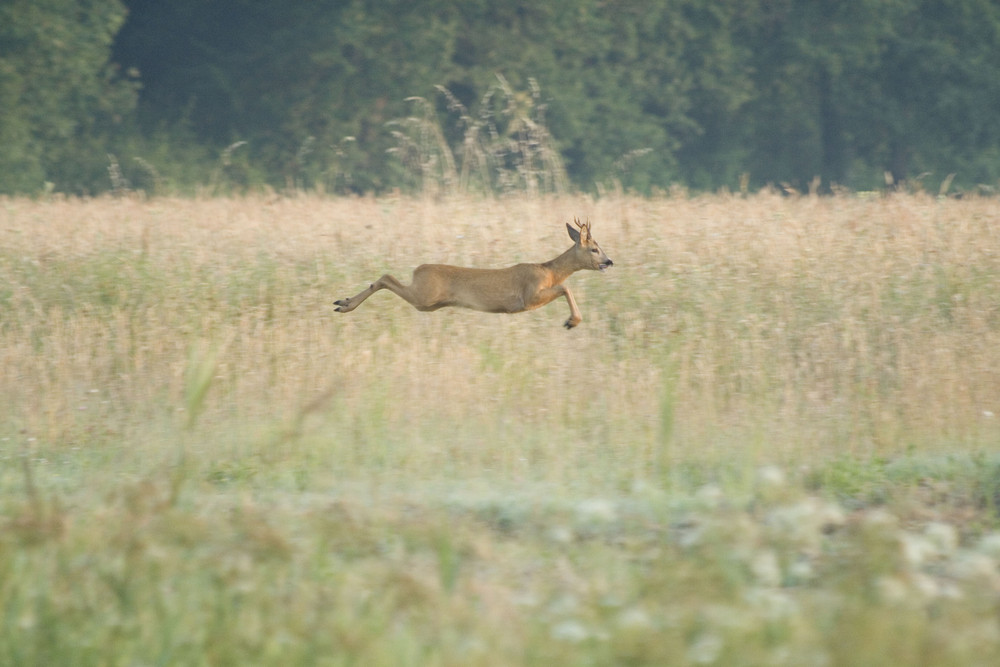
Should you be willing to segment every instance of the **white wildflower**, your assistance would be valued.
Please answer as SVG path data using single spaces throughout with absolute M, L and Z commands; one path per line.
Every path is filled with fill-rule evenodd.
M 19 617 L 17 625 L 20 630 L 25 631 L 30 631 L 34 629 L 36 625 L 36 617 L 32 611 L 25 612 Z
M 540 603 L 538 596 L 530 592 L 521 592 L 513 596 L 514 605 L 526 607 L 537 607 Z
M 564 616 L 576 612 L 579 607 L 579 601 L 573 594 L 564 594 L 556 598 L 549 604 L 548 608 L 549 612 L 555 616 Z
M 549 532 L 549 536 L 552 541 L 563 544 L 567 544 L 573 541 L 573 532 L 565 526 L 554 526 Z
M 891 603 L 898 603 L 904 601 L 908 595 L 908 589 L 905 583 L 899 577 L 884 576 L 878 580 L 876 586 L 880 596 L 885 601 Z
M 758 469 L 757 474 L 757 481 L 763 487 L 773 489 L 785 486 L 786 480 L 784 472 L 776 466 L 768 465 Z
M 911 578 L 912 583 L 915 589 L 926 598 L 931 599 L 938 597 L 942 591 L 937 581 L 931 576 L 921 573 L 914 573 Z
M 712 484 L 706 484 L 698 489 L 695 495 L 695 499 L 704 507 L 709 509 L 718 507 L 725 499 L 725 495 L 721 489 L 717 486 Z
M 939 522 L 931 522 L 926 527 L 924 533 L 927 538 L 934 546 L 940 555 L 946 555 L 954 552 L 958 544 L 958 535 L 955 527 L 950 524 Z
M 913 567 L 919 567 L 927 560 L 938 559 L 949 556 L 956 551 L 958 543 L 958 535 L 954 527 L 949 524 L 938 522 L 933 522 L 928 524 L 921 535 L 905 532 L 901 533 L 899 537 L 901 547 L 904 558 Z
M 802 547 L 817 549 L 824 532 L 845 522 L 844 514 L 839 506 L 810 497 L 793 504 L 778 507 L 771 511 L 767 518 L 767 523 L 784 538 L 789 538 Z
M 899 537 L 903 557 L 910 566 L 914 568 L 919 568 L 927 560 L 936 555 L 937 550 L 931 541 L 924 536 L 904 532 Z
M 639 607 L 632 607 L 618 614 L 617 622 L 620 628 L 627 629 L 644 630 L 652 627 L 652 622 L 648 613 Z
M 761 585 L 775 587 L 780 585 L 781 581 L 781 568 L 776 554 L 771 550 L 766 550 L 757 553 L 751 561 L 750 566 L 752 572 Z
M 960 588 L 955 582 L 947 581 L 940 581 L 938 585 L 939 596 L 953 600 L 961 600 L 964 596 Z
M 798 613 L 798 606 L 794 600 L 783 591 L 771 588 L 752 588 L 745 593 L 745 599 L 757 610 L 755 616 L 761 616 L 770 621 L 778 621 L 787 619 Z
M 979 552 L 996 559 L 1000 559 L 1000 533 L 994 532 L 984 535 L 980 540 L 977 549 Z
M 590 523 L 608 523 L 613 521 L 617 518 L 617 514 L 615 506 L 613 502 L 603 499 L 589 499 L 581 502 L 577 507 L 577 517 L 581 522 Z
M 688 521 L 678 526 L 678 542 L 681 547 L 686 548 L 691 548 L 696 546 L 703 541 L 705 530 L 703 524 L 697 521 Z
M 800 559 L 789 566 L 788 571 L 789 577 L 796 582 L 805 582 L 811 580 L 815 575 L 815 571 L 810 561 L 806 559 Z
M 572 643 L 577 643 L 585 640 L 589 637 L 589 633 L 583 624 L 575 620 L 565 620 L 552 627 L 551 632 L 551 638 Z
M 949 569 L 950 573 L 958 579 L 971 580 L 981 584 L 985 583 L 995 590 L 1000 590 L 1000 575 L 995 560 L 986 554 L 969 551 L 960 553 L 952 562 Z
M 687 657 L 690 662 L 697 664 L 707 664 L 716 662 L 724 646 L 723 640 L 717 635 L 709 633 L 703 633 L 692 643 L 687 652 Z
M 863 516 L 864 523 L 870 526 L 879 527 L 893 527 L 899 524 L 896 516 L 884 509 L 880 508 L 866 512 Z

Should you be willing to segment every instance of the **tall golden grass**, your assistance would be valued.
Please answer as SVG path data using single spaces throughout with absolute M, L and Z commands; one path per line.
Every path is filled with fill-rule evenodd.
M 917 447 L 934 449 L 993 441 L 1000 392 L 997 204 L 992 199 L 940 200 L 922 196 L 793 198 L 764 193 L 752 196 L 463 199 L 456 200 L 295 198 L 5 201 L 0 229 L 3 330 L 0 382 L 8 422 L 49 443 L 71 442 L 82 428 L 131 428 L 135 420 L 166 419 L 184 408 L 185 371 L 191 354 L 218 346 L 218 362 L 204 417 L 210 421 L 267 422 L 310 409 L 351 425 L 377 409 L 379 426 L 410 437 L 447 422 L 447 432 L 571 430 L 583 442 L 604 441 L 651 465 L 652 450 L 668 444 L 672 456 L 731 455 L 733 449 L 766 459 L 861 454 L 889 455 Z M 551 258 L 567 247 L 563 223 L 576 215 L 593 219 L 595 234 L 617 264 L 608 274 L 573 276 L 585 319 L 580 331 L 559 331 L 565 303 L 514 318 L 459 311 L 419 314 L 383 294 L 357 312 L 339 316 L 329 304 L 389 270 L 405 279 L 416 264 L 434 262 L 490 267 Z
M 939 199 L 924 195 L 787 197 L 767 191 L 752 195 L 459 198 L 260 196 L 231 199 L 7 199 L 0 201 L 0 458 L 0 653 L 21 664 L 181 662 L 510 664 L 514 662 L 704 664 L 880 661 L 888 656 L 945 665 L 1000 656 L 995 597 L 1000 487 L 994 452 L 1000 431 L 1000 210 L 995 199 Z M 570 278 L 584 321 L 566 332 L 564 302 L 513 317 L 458 310 L 419 313 L 389 293 L 378 294 L 353 313 L 337 314 L 332 304 L 388 271 L 403 279 L 425 261 L 491 268 L 552 258 L 569 246 L 564 222 L 588 218 L 615 268 Z

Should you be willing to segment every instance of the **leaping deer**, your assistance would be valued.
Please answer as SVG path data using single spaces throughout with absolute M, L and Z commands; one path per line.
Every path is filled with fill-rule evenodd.
M 584 223 L 574 219 L 577 229 L 567 223 L 567 230 L 575 245 L 555 258 L 543 263 L 523 263 L 501 269 L 479 269 L 437 264 L 424 264 L 414 270 L 411 284 L 405 287 L 393 275 L 385 274 L 356 296 L 335 301 L 337 312 L 348 313 L 377 291 L 387 288 L 421 311 L 432 311 L 449 306 L 462 307 L 490 313 L 517 313 L 541 307 L 564 295 L 570 307 L 570 316 L 563 325 L 568 329 L 578 326 L 582 318 L 572 293 L 563 283 L 573 273 L 580 270 L 604 270 L 614 264 L 592 237 L 590 222 Z

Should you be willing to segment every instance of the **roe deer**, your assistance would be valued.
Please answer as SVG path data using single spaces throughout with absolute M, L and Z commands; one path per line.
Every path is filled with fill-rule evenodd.
M 411 285 L 405 286 L 392 276 L 385 274 L 356 296 L 335 301 L 337 312 L 350 312 L 378 290 L 387 289 L 398 295 L 420 311 L 431 311 L 450 306 L 462 307 L 492 313 L 517 313 L 541 307 L 564 295 L 570 307 L 570 316 L 563 325 L 569 329 L 578 325 L 582 318 L 572 293 L 563 283 L 574 272 L 585 269 L 602 271 L 614 264 L 591 236 L 591 224 L 574 219 L 577 229 L 566 225 L 574 246 L 556 258 L 540 264 L 524 263 L 502 269 L 478 269 L 436 264 L 421 265 L 414 270 Z

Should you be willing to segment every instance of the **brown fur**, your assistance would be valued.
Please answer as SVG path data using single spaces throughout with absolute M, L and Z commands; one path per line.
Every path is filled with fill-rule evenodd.
M 445 307 L 453 306 L 494 313 L 517 313 L 541 307 L 562 296 L 569 302 L 570 316 L 565 323 L 566 328 L 573 328 L 581 322 L 582 318 L 572 293 L 563 283 L 573 273 L 579 270 L 602 270 L 614 264 L 594 240 L 591 234 L 589 221 L 585 224 L 575 221 L 578 230 L 567 224 L 567 229 L 575 245 L 556 258 L 540 264 L 524 263 L 501 269 L 479 269 L 436 264 L 421 265 L 414 270 L 411 285 L 405 286 L 390 274 L 385 274 L 356 296 L 335 301 L 337 312 L 350 312 L 378 290 L 388 289 L 421 311 L 432 311 Z

